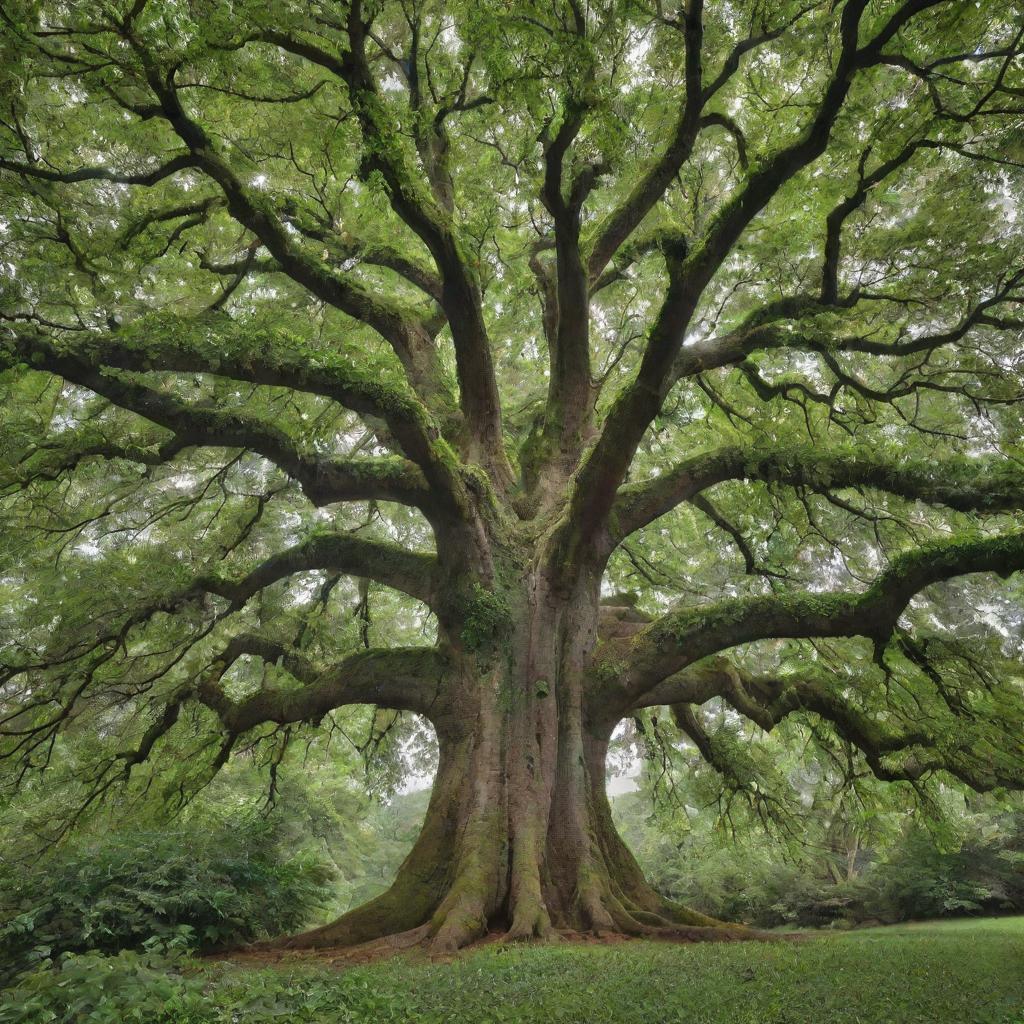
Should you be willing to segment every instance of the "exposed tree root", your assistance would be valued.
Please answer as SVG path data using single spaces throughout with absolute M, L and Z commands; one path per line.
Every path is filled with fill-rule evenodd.
M 260 943 L 241 949 L 210 954 L 217 959 L 249 964 L 318 962 L 341 968 L 383 960 L 399 954 L 445 961 L 490 945 L 534 943 L 567 943 L 576 945 L 615 944 L 644 941 L 686 944 L 709 942 L 781 942 L 801 939 L 805 936 L 782 933 L 766 933 L 738 926 L 692 927 L 674 925 L 641 927 L 631 935 L 621 930 L 589 931 L 549 928 L 542 934 L 521 935 L 506 931 L 488 931 L 457 949 L 441 947 L 431 938 L 429 923 L 407 931 L 352 945 L 289 945 L 285 942 Z
M 648 887 L 641 902 L 622 892 L 612 893 L 607 879 L 593 879 L 578 892 L 577 908 L 581 927 L 556 927 L 540 898 L 520 898 L 506 930 L 495 929 L 480 888 L 463 881 L 452 888 L 427 917 L 408 927 L 409 915 L 423 915 L 423 909 L 406 906 L 403 914 L 396 914 L 395 888 L 328 925 L 301 934 L 255 944 L 229 954 L 242 957 L 307 953 L 319 958 L 336 958 L 339 963 L 371 961 L 403 951 L 419 950 L 432 957 L 449 957 L 462 950 L 483 944 L 563 941 L 612 942 L 646 939 L 684 943 L 752 941 L 777 941 L 786 937 L 718 921 L 663 899 Z

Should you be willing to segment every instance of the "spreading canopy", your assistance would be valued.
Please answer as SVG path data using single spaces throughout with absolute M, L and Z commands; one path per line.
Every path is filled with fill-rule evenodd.
M 1024 452 L 1021 448 L 1024 306 L 1024 8 L 1020 3 L 913 0 L 509 3 L 141 0 L 87 4 L 23 1 L 4 5 L 0 42 L 0 385 L 1 389 L 0 750 L 13 785 L 58 761 L 69 768 L 84 806 L 178 756 L 176 795 L 184 800 L 238 749 L 279 751 L 305 724 L 330 722 L 343 706 L 365 703 L 442 720 L 451 656 L 501 637 L 500 552 L 541 551 L 568 594 L 583 573 L 602 578 L 607 602 L 583 670 L 589 715 L 606 725 L 669 704 L 680 731 L 736 786 L 758 790 L 729 735 L 744 718 L 767 730 L 790 717 L 812 724 L 820 741 L 850 748 L 882 779 L 957 778 L 978 789 L 1024 786 L 1024 593 Z

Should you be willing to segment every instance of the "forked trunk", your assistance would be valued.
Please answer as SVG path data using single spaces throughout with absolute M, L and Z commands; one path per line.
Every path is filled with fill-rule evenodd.
M 588 713 L 584 703 L 586 658 L 595 643 L 598 607 L 596 581 L 583 582 L 572 594 L 556 593 L 541 574 L 528 575 L 507 606 L 488 615 L 476 608 L 449 637 L 457 675 L 433 718 L 440 746 L 439 765 L 422 832 L 388 892 L 328 925 L 285 941 L 291 947 L 351 945 L 384 938 L 392 945 L 428 941 L 435 950 L 454 950 L 490 931 L 502 931 L 511 939 L 547 938 L 561 930 L 640 933 L 709 929 L 704 938 L 737 936 L 714 920 L 665 901 L 646 882 L 634 858 L 614 829 L 605 789 L 605 759 L 613 722 Z

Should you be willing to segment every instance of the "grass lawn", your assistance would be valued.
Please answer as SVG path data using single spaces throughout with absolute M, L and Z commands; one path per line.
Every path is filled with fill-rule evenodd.
M 199 974 L 181 979 L 181 992 L 168 1000 L 166 990 L 148 1017 L 131 1015 L 142 1004 L 127 992 L 94 1018 L 83 1005 L 76 1020 L 134 1020 L 181 1024 L 270 1024 L 349 1024 L 547 1022 L 567 1024 L 803 1024 L 938 1024 L 1024 1024 L 1024 917 L 903 926 L 836 934 L 819 932 L 803 943 L 674 945 L 659 943 L 526 947 L 486 946 L 450 963 L 421 963 L 400 959 L 340 970 L 324 966 L 245 967 L 207 964 Z M 0 1001 L 0 1021 L 19 1021 L 10 999 Z M 23 1021 L 68 1019 L 33 1015 L 27 999 Z

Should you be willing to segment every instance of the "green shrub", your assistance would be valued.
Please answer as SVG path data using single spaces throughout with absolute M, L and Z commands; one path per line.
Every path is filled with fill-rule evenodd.
M 387 983 L 388 968 L 353 968 L 340 974 L 311 968 L 248 970 L 191 961 L 187 957 L 125 951 L 111 957 L 98 952 L 65 955 L 54 961 L 42 960 L 18 978 L 16 985 L 0 994 L 0 1024 L 240 1024 L 370 1024 L 402 1024 L 419 1018 L 412 995 Z
M 764 927 L 833 927 L 871 922 L 897 923 L 902 921 L 984 914 L 1024 914 L 1024 813 L 1018 808 L 984 804 L 975 809 L 952 806 L 941 830 L 929 831 L 922 822 L 898 811 L 869 817 L 870 828 L 826 811 L 801 842 L 787 844 L 750 829 L 741 839 L 714 826 L 712 811 L 695 815 L 693 819 L 651 815 L 641 793 L 616 798 L 616 819 L 652 884 L 666 896 L 713 917 Z M 830 828 L 840 836 L 859 827 L 861 841 L 851 864 L 843 846 L 832 846 Z
M 885 920 L 896 921 L 976 914 L 1018 912 L 1024 908 L 1024 832 L 1020 818 L 1008 817 L 1001 823 L 991 822 L 967 835 L 959 849 L 948 851 L 939 849 L 925 830 L 912 828 L 884 861 L 875 866 L 870 875 L 871 891 L 865 902 L 865 913 Z
M 111 953 L 126 949 L 194 950 L 234 944 L 299 928 L 327 901 L 332 873 L 312 852 L 292 857 L 277 840 L 274 823 L 248 811 L 177 830 L 122 831 L 73 839 L 31 864 L 13 858 L 0 865 L 0 960 L 9 974 L 44 956 L 95 951 Z
M 16 986 L 0 994 L 0 1024 L 50 1024 L 73 1021 L 77 1024 L 190 1024 L 211 1019 L 206 1015 L 203 978 L 184 976 L 176 962 L 158 955 L 125 951 L 109 957 L 97 952 L 64 955 L 57 964 L 43 959 L 31 970 L 21 976 Z

